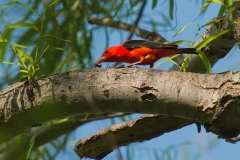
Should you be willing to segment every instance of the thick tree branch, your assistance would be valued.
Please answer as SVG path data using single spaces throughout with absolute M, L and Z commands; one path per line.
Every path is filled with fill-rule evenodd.
M 208 130 L 224 138 L 228 138 L 237 136 L 239 132 L 237 115 L 239 114 L 237 109 L 239 100 L 239 81 L 240 73 L 231 73 L 208 75 L 189 73 L 158 71 L 150 69 L 101 69 L 85 70 L 53 75 L 27 83 L 20 83 L 8 88 L 0 93 L 1 118 L 0 131 L 0 142 L 6 141 L 29 128 L 40 125 L 47 121 L 76 114 L 99 113 L 125 112 L 130 113 L 149 113 L 166 115 L 185 118 L 205 124 Z M 151 81 L 148 80 L 151 76 Z
M 168 121 L 168 116 L 154 115 L 148 114 L 136 119 L 130 121 L 117 124 L 112 126 L 108 128 L 103 129 L 91 136 L 84 138 L 77 142 L 75 146 L 75 150 L 79 157 L 83 158 L 84 157 L 99 159 L 101 159 L 118 147 L 130 144 L 130 143 L 139 142 L 145 141 L 146 139 L 150 140 L 151 139 L 159 136 L 163 134 L 183 127 L 192 123 L 192 121 L 181 118 L 176 117 L 172 117 L 171 121 Z M 156 121 L 158 120 L 158 125 L 161 127 L 156 127 Z M 147 120 L 148 122 L 146 127 L 145 125 Z M 156 128 L 158 129 L 151 129 Z M 151 137 L 148 136 L 151 135 Z

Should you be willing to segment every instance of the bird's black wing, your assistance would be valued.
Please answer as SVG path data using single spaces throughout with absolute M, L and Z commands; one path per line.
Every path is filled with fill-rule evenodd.
M 174 49 L 178 47 L 177 45 L 163 44 L 151 41 L 143 40 L 128 40 L 130 41 L 126 41 L 123 45 L 123 47 L 129 50 L 131 50 L 137 48 L 145 47 L 154 49 L 161 48 L 169 48 Z

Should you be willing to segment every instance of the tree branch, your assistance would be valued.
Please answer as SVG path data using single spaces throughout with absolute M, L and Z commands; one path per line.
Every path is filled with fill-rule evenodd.
M 59 123 L 50 125 L 51 123 L 52 122 L 48 122 L 49 125 L 34 127 L 26 131 L 26 133 L 19 144 L 17 145 L 16 146 L 16 141 L 13 141 L 8 144 L 8 147 L 6 151 L 1 153 L 0 155 L 0 159 L 9 160 L 16 159 L 14 160 L 19 160 L 26 159 L 30 144 L 31 139 L 35 136 L 34 145 L 32 149 L 33 150 L 34 150 L 43 145 L 61 136 L 62 135 L 69 133 L 75 130 L 76 128 L 85 124 L 92 121 L 122 116 L 127 115 L 125 114 L 102 114 L 98 115 L 94 114 L 90 114 L 86 119 L 86 115 L 78 115 L 70 117 L 69 118 L 64 120 L 64 122 Z M 20 145 L 21 147 L 18 146 Z M 15 156 L 18 155 L 17 157 Z
M 159 136 L 163 134 L 183 127 L 188 125 L 192 123 L 192 121 L 181 118 L 176 117 L 172 117 L 172 121 L 168 121 L 168 116 L 154 115 L 148 114 L 138 118 L 130 121 L 117 124 L 111 126 L 111 127 L 103 129 L 91 136 L 84 138 L 77 142 L 74 149 L 80 158 L 86 157 L 89 158 L 101 159 L 118 147 L 127 145 L 131 143 L 145 141 L 146 139 L 150 140 L 151 139 Z M 156 127 L 156 121 L 159 121 L 158 125 L 162 127 Z M 147 120 L 149 126 L 145 126 Z M 156 128 L 158 129 L 151 129 Z M 151 135 L 151 137 L 148 136 Z
M 20 83 L 8 88 L 0 93 L 1 118 L 0 131 L 0 141 L 3 142 L 8 140 L 29 128 L 34 126 L 38 126 L 47 121 L 61 118 L 76 114 L 101 113 L 123 112 L 128 113 L 146 113 L 159 114 L 190 119 L 206 125 L 208 130 L 222 137 L 227 138 L 235 137 L 239 133 L 238 122 L 234 118 L 239 112 L 235 111 L 239 98 L 239 94 L 238 90 L 240 73 L 231 73 L 208 75 L 189 73 L 158 71 L 150 69 L 137 69 L 124 68 L 120 69 L 97 69 L 76 71 L 60 74 L 53 75 L 26 83 Z M 231 118 L 227 121 L 221 117 L 227 118 L 231 114 Z M 151 81 L 148 80 L 151 76 Z
M 149 40 L 158 42 L 163 43 L 167 43 L 167 40 L 159 34 L 155 32 L 150 32 L 140 28 L 136 27 L 133 26 L 123 22 L 117 21 L 115 21 L 109 18 L 98 18 L 90 16 L 87 17 L 89 23 L 91 24 L 95 24 L 100 26 L 104 26 L 111 27 L 123 30 L 128 31 L 137 35 L 144 39 L 149 39 Z

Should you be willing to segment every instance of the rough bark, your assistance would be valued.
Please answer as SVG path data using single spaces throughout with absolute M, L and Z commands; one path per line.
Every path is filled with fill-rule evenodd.
M 75 151 L 76 151 L 79 157 L 86 157 L 90 158 L 101 159 L 111 152 L 115 149 L 121 146 L 127 145 L 134 142 L 139 142 L 151 139 L 159 136 L 163 134 L 183 127 L 188 125 L 192 123 L 192 121 L 177 117 L 172 117 L 171 121 L 168 121 L 168 117 L 166 116 L 148 114 L 138 118 L 130 121 L 117 124 L 101 130 L 93 135 L 82 139 L 76 143 Z M 156 126 L 156 122 L 158 119 L 158 127 Z M 146 127 L 146 121 L 148 122 Z
M 53 75 L 33 81 L 29 83 L 20 83 L 14 87 L 10 87 L 0 93 L 1 118 L 0 131 L 0 142 L 6 141 L 27 129 L 31 127 L 40 125 L 47 121 L 76 114 L 97 113 L 127 112 L 128 113 L 149 113 L 167 115 L 175 117 L 180 117 L 199 122 L 206 125 L 208 130 L 222 137 L 228 138 L 237 136 L 239 132 L 238 123 L 239 81 L 240 73 L 231 73 L 207 75 L 190 73 L 184 73 L 173 71 L 158 71 L 150 69 L 121 69 L 99 69 L 76 71 L 60 74 Z

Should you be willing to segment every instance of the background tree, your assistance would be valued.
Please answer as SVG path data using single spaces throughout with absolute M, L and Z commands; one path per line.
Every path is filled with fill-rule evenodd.
M 2 71 L 0 85 L 2 89 L 20 80 L 30 79 L 34 77 L 78 69 L 93 68 L 93 61 L 97 59 L 101 52 L 110 45 L 113 40 L 118 39 L 114 44 L 119 44 L 127 39 L 136 38 L 135 35 L 152 40 L 163 42 L 167 42 L 165 37 L 167 33 L 172 36 L 181 26 L 178 24 L 177 9 L 177 2 L 172 0 L 168 1 L 125 1 L 90 1 L 40 1 L 38 0 L 33 2 L 29 1 L 2 1 L 2 20 L 1 18 L 2 26 L 1 31 L 2 35 L 1 39 L 0 56 L 1 61 L 15 62 L 16 65 L 1 65 Z M 44 156 L 48 159 L 52 159 L 56 157 L 62 149 L 66 147 L 71 138 L 69 133 L 73 132 L 78 127 L 88 122 L 103 119 L 122 116 L 120 119 L 111 119 L 111 123 L 128 120 L 138 115 L 112 114 L 91 115 L 81 116 L 71 116 L 64 119 L 47 122 L 41 127 L 32 128 L 10 140 L 11 136 L 9 136 L 9 142 L 2 145 L 2 157 L 12 159 L 12 156 L 18 154 L 19 159 L 29 156 L 34 159 Z M 208 57 L 212 65 L 220 58 L 226 55 L 237 41 L 228 30 L 229 26 L 221 18 L 211 21 L 209 28 L 205 32 L 204 24 L 197 23 L 200 27 L 194 33 L 183 38 L 184 39 L 190 41 L 190 46 L 199 39 L 202 40 L 212 36 L 213 41 L 205 41 L 206 47 L 202 49 Z M 183 63 L 181 58 L 178 57 L 179 66 L 188 71 L 206 73 L 206 63 L 205 67 L 198 56 L 193 56 Z M 219 8 L 218 16 L 220 17 L 228 13 L 235 23 L 237 23 L 237 15 L 234 14 L 237 7 L 237 2 L 232 4 L 231 1 L 223 0 L 225 1 L 217 1 Z M 179 145 L 173 145 L 160 152 L 153 149 L 149 154 L 149 158 L 154 154 L 156 159 L 160 156 L 167 157 L 174 157 L 176 148 L 186 143 L 183 142 Z M 129 147 L 126 152 L 121 153 L 118 149 L 117 155 L 120 160 L 124 153 L 124 157 L 134 158 Z M 201 1 L 201 5 L 207 8 L 199 13 L 200 17 L 204 17 L 208 6 L 212 2 L 207 2 Z M 151 18 L 152 14 L 148 15 L 148 10 L 153 10 L 153 14 L 159 14 L 164 20 L 161 21 Z M 217 54 L 211 54 L 219 47 L 219 43 L 225 49 L 219 50 Z M 161 36 L 151 31 L 158 32 L 160 27 L 163 28 L 163 35 Z M 144 30 L 140 30 L 134 26 L 141 28 L 141 25 L 148 27 Z M 122 36 L 122 29 L 127 31 L 126 35 Z M 36 148 L 48 142 L 50 144 L 43 147 Z M 226 39 L 219 37 L 223 34 L 229 38 Z M 148 116 L 142 118 L 149 122 Z M 170 63 L 162 67 L 169 68 Z M 193 123 L 184 121 L 185 125 Z M 211 140 L 207 146 L 211 148 Z M 167 7 L 166 13 L 162 9 Z M 11 147 L 17 143 L 18 147 Z M 54 139 L 62 135 L 62 137 L 55 140 Z M 127 21 L 129 25 L 122 23 Z M 189 1 L 181 2 L 182 3 L 189 3 Z M 120 29 L 117 33 L 115 28 Z M 145 121 L 145 125 L 150 124 Z M 210 20 L 215 17 L 209 17 Z M 204 31 L 205 35 L 201 36 Z M 200 2 L 196 1 L 196 5 Z M 184 66 L 188 63 L 188 67 Z M 182 24 L 186 27 L 187 24 Z M 173 32 L 166 32 L 169 30 Z

